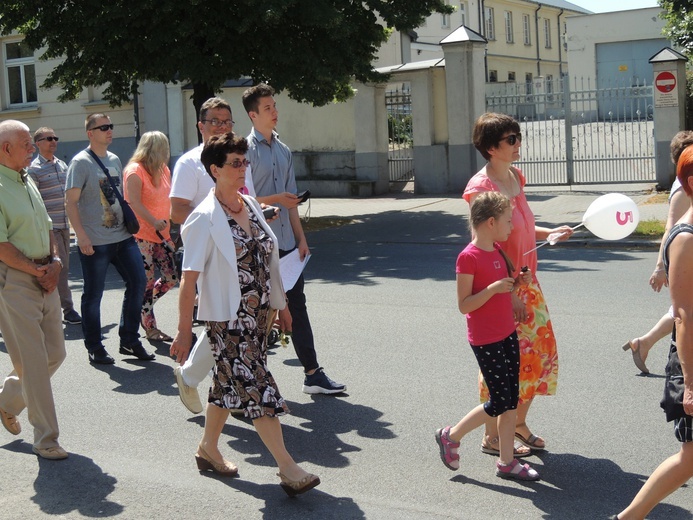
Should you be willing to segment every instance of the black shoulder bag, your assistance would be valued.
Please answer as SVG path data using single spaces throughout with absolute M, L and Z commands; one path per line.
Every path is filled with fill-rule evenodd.
M 109 181 L 121 206 L 126 230 L 131 234 L 136 234 L 140 228 L 139 222 L 134 212 L 128 203 L 121 194 L 118 189 L 108 171 L 96 154 L 90 149 L 86 150 L 102 169 Z

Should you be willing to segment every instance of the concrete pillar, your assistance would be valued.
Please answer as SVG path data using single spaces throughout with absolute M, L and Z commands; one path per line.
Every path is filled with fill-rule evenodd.
M 485 38 L 463 25 L 441 41 L 445 59 L 448 131 L 449 135 L 448 146 L 448 174 L 446 192 L 461 192 L 469 180 L 481 167 L 483 160 L 472 144 L 472 133 L 474 122 L 486 109 L 485 93 L 484 56 L 487 42 Z
M 663 188 L 670 188 L 675 174 L 675 168 L 670 159 L 670 142 L 674 135 L 685 128 L 686 77 L 685 72 L 686 57 L 671 48 L 664 48 L 649 60 L 653 67 L 654 126 L 655 148 L 655 163 L 657 184 Z
M 166 108 L 168 115 L 168 127 L 167 132 L 169 139 L 172 160 L 178 158 L 186 151 L 185 146 L 184 116 L 185 110 L 182 90 L 180 83 L 170 83 L 166 85 Z
M 355 135 L 355 167 L 357 180 L 374 182 L 373 194 L 377 195 L 387 193 L 389 188 L 388 157 L 388 137 L 387 118 L 385 100 L 385 84 L 376 85 L 359 83 L 355 85 L 357 92 L 354 99 Z
M 440 135 L 436 135 L 436 117 L 445 118 L 445 114 L 436 114 L 436 103 L 445 104 L 445 95 L 438 95 L 442 89 L 437 85 L 444 81 L 444 74 L 440 74 L 440 68 L 432 67 L 410 73 L 409 78 L 412 94 L 413 155 L 413 160 L 415 175 L 415 194 L 448 193 L 448 165 L 447 148 Z

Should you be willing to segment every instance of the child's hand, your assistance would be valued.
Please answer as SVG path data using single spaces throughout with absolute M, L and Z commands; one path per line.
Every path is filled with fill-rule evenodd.
M 518 279 L 519 283 L 527 285 L 531 283 L 532 281 L 532 273 L 527 267 L 523 267 L 518 277 Z
M 489 290 L 496 294 L 507 293 L 512 292 L 514 285 L 515 280 L 511 277 L 507 277 L 490 284 L 488 287 Z

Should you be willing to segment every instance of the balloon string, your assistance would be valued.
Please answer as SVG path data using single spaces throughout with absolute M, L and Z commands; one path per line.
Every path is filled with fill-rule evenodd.
M 549 240 L 545 240 L 545 241 L 541 243 L 534 248 L 524 253 L 523 256 L 524 256 L 540 248 L 549 243 Z M 584 223 L 581 223 L 569 229 L 573 230 L 573 231 L 580 227 L 584 226 Z M 565 232 L 559 234 L 557 238 L 565 234 Z

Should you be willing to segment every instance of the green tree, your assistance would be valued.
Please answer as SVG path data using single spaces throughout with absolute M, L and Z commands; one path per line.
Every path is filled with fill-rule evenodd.
M 161 82 L 179 81 L 193 84 L 193 103 L 198 111 L 202 102 L 220 90 L 225 80 L 245 76 L 270 83 L 278 90 L 287 90 L 291 98 L 320 106 L 335 100 L 345 100 L 352 94 L 349 85 L 352 78 L 362 81 L 381 81 L 385 78 L 372 70 L 371 64 L 380 45 L 386 41 L 390 28 L 405 30 L 416 27 L 432 12 L 452 12 L 443 0 L 229 0 L 225 2 L 198 0 L 55 0 L 1 0 L 0 5 L 0 34 L 19 31 L 34 50 L 45 49 L 40 59 L 63 58 L 47 77 L 41 87 L 62 87 L 61 101 L 76 99 L 85 87 L 107 85 L 104 96 L 114 107 L 131 99 L 133 86 L 146 80 Z
M 661 16 L 666 22 L 664 30 L 664 35 L 682 49 L 684 54 L 689 55 L 693 52 L 693 0 L 660 0 L 659 3 L 663 10 Z

